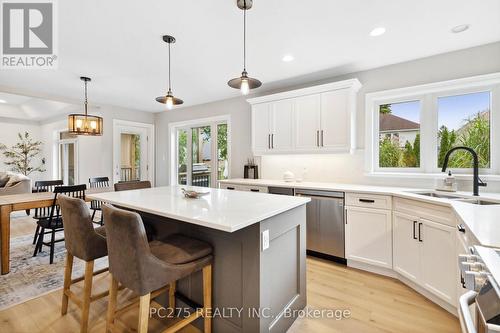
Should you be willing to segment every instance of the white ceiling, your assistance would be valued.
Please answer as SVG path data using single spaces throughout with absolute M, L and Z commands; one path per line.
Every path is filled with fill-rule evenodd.
M 10 118 L 34 121 L 39 121 L 57 116 L 64 115 L 74 112 L 78 113 L 82 113 L 83 106 L 57 101 L 20 95 L 0 92 L 0 100 L 3 100 L 0 104 L 0 117 L 5 118 Z
M 155 112 L 165 110 L 154 99 L 165 92 L 167 87 L 167 48 L 160 38 L 164 34 L 175 35 L 177 42 L 173 47 L 173 90 L 175 95 L 183 99 L 188 106 L 236 96 L 240 93 L 228 87 L 226 81 L 241 74 L 242 66 L 242 14 L 233 0 L 202 1 L 198 0 L 152 0 L 148 1 L 98 0 L 58 1 L 59 37 L 59 70 L 0 70 L 0 85 L 16 91 L 29 92 L 42 96 L 49 96 L 81 100 L 84 91 L 79 75 L 87 75 L 94 78 L 89 87 L 90 102 L 115 105 Z M 254 7 L 248 12 L 248 70 L 250 75 L 260 79 L 265 84 L 286 79 L 325 70 L 338 74 L 367 69 L 488 43 L 500 40 L 500 0 L 311 0 L 307 1 L 255 0 Z M 472 28 L 460 34 L 452 34 L 449 29 L 465 22 Z M 379 37 L 369 37 L 369 31 L 378 26 L 386 26 L 387 32 Z M 285 63 L 281 60 L 284 54 L 293 54 L 295 61 Z

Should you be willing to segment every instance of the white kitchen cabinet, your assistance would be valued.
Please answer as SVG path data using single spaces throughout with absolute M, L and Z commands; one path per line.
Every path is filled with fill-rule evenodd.
M 444 300 L 455 305 L 456 297 L 456 273 L 456 257 L 455 228 L 423 219 L 420 220 L 421 233 L 420 237 L 421 241 L 421 251 L 422 273 L 421 281 L 425 287 Z
M 393 267 L 395 271 L 412 281 L 418 283 L 420 276 L 420 245 L 418 239 L 418 223 L 419 218 L 398 212 L 394 212 L 393 217 Z
M 416 283 L 450 304 L 455 305 L 457 291 L 456 286 L 457 273 L 456 268 L 456 254 L 455 231 L 452 227 L 432 221 L 394 211 L 393 224 L 393 260 L 394 270 L 408 279 Z
M 223 189 L 239 191 L 246 191 L 260 193 L 268 193 L 268 188 L 265 186 L 245 185 L 235 184 L 223 183 L 219 183 L 219 188 Z
M 253 137 L 252 135 L 253 142 L 253 146 L 255 151 L 266 151 L 270 149 L 271 133 L 272 129 L 271 124 L 271 117 L 270 106 L 267 102 L 262 104 L 258 104 L 253 106 L 252 119 Z
M 295 99 L 295 122 L 294 126 L 296 135 L 295 136 L 295 148 L 298 150 L 318 150 L 320 147 L 320 130 L 321 126 L 320 121 L 321 110 L 320 112 L 321 97 L 319 93 L 314 95 L 303 96 Z
M 351 147 L 351 123 L 355 123 L 355 110 L 350 110 L 355 104 L 351 97 L 352 93 L 351 89 L 339 89 L 330 92 L 322 93 L 321 96 L 321 117 L 320 140 L 320 144 L 323 149 L 342 151 L 349 151 Z
M 346 259 L 358 261 L 369 264 L 392 269 L 392 213 L 390 210 L 366 208 L 362 207 L 347 207 L 346 226 L 346 241 L 345 245 L 346 253 Z
M 278 101 L 270 104 L 271 120 L 271 150 L 276 151 L 290 151 L 293 147 L 293 100 L 289 99 Z
M 355 150 L 356 104 L 356 94 L 361 85 L 357 79 L 348 80 L 260 97 L 247 100 L 252 106 L 252 146 L 254 154 L 287 153 L 342 152 L 347 152 Z

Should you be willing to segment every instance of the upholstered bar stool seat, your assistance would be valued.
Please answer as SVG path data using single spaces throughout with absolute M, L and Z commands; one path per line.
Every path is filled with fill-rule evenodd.
M 66 315 L 68 307 L 68 301 L 71 300 L 82 309 L 80 332 L 87 332 L 90 303 L 108 295 L 110 291 L 106 291 L 92 296 L 92 288 L 93 276 L 109 270 L 107 268 L 94 272 L 94 260 L 107 256 L 106 229 L 103 227 L 94 228 L 89 208 L 83 200 L 62 195 L 58 197 L 58 201 L 64 222 L 65 244 L 67 252 L 61 314 Z M 83 277 L 71 280 L 72 270 L 74 257 L 78 258 L 85 261 L 85 273 Z M 71 285 L 84 279 L 84 289 L 82 297 L 79 297 L 70 290 Z
M 112 277 L 108 307 L 107 332 L 113 332 L 117 315 L 123 313 L 123 309 L 117 310 L 116 297 L 116 291 L 119 283 L 139 295 L 139 316 L 138 333 L 147 333 L 150 301 L 162 292 L 169 291 L 169 308 L 175 308 L 175 289 L 176 281 L 198 271 L 203 270 L 203 308 L 193 312 L 187 317 L 178 322 L 163 332 L 176 332 L 201 316 L 204 316 L 204 332 L 211 332 L 211 302 L 212 248 L 210 244 L 202 241 L 177 234 L 148 243 L 145 230 L 140 215 L 134 212 L 119 209 L 105 203 L 102 207 L 106 226 L 109 260 L 109 267 Z M 124 308 L 130 308 L 130 304 Z

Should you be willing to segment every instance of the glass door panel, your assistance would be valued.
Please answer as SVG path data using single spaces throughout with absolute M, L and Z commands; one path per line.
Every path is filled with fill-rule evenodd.
M 141 180 L 142 158 L 142 142 L 141 135 L 137 134 L 121 133 L 121 155 L 120 178 L 121 181 L 136 181 Z
M 179 185 L 187 185 L 188 181 L 187 177 L 188 153 L 188 130 L 182 129 L 177 131 L 177 152 L 178 156 L 177 165 L 177 173 L 178 177 L 177 181 Z
M 75 152 L 75 143 L 71 142 L 59 143 L 59 176 L 63 181 L 65 185 L 75 185 L 75 169 L 76 165 L 75 160 L 76 155 Z
M 192 180 L 191 184 L 194 186 L 209 187 L 211 186 L 212 154 L 211 126 L 195 127 L 191 129 L 192 137 L 192 162 L 191 164 Z
M 219 180 L 228 179 L 229 174 L 228 147 L 227 124 L 217 124 L 217 161 L 218 165 L 217 172 L 217 179 Z

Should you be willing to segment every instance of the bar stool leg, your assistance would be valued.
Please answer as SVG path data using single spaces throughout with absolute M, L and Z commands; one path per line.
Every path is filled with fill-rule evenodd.
M 176 304 L 175 294 L 176 290 L 176 281 L 172 282 L 171 282 L 169 286 L 169 308 L 170 308 L 172 312 L 171 313 L 173 316 L 175 310 Z
M 87 332 L 88 326 L 89 311 L 91 298 L 92 285 L 93 279 L 93 275 L 94 261 L 89 261 L 85 264 L 84 287 L 83 296 L 81 322 L 81 328 L 80 332 L 83 333 Z
M 208 265 L 203 268 L 203 291 L 204 305 L 203 303 L 204 309 L 204 333 L 211 333 L 212 297 L 212 265 Z
M 140 296 L 139 313 L 138 333 L 147 333 L 148 329 L 149 310 L 150 304 L 150 298 L 151 294 L 149 293 L 143 296 Z
M 114 279 L 114 278 L 110 273 L 111 277 L 111 280 L 109 292 L 108 308 L 107 313 L 106 332 L 112 332 L 112 327 L 114 324 L 114 319 L 117 306 L 117 297 L 118 285 L 118 281 Z
M 64 277 L 64 283 L 62 301 L 61 315 L 66 315 L 68 307 L 68 302 L 69 298 L 67 294 L 70 288 L 71 284 L 71 280 L 73 264 L 73 260 L 74 256 L 69 253 L 67 253 L 66 259 L 66 263 Z

